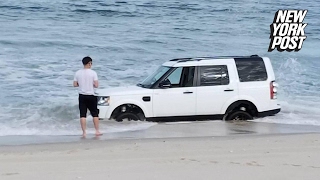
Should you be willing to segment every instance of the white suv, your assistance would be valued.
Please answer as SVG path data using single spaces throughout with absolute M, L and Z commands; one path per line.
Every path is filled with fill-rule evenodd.
M 187 58 L 173 59 L 162 64 L 157 71 L 156 71 L 143 81 L 135 86 L 110 88 L 98 91 L 98 102 L 99 116 L 100 120 L 106 119 L 110 120 L 123 121 L 124 119 L 133 120 L 161 121 L 204 120 L 250 120 L 256 117 L 262 117 L 277 114 L 281 108 L 277 101 L 277 83 L 275 83 L 275 75 L 269 58 L 253 55 L 251 56 L 228 56 Z

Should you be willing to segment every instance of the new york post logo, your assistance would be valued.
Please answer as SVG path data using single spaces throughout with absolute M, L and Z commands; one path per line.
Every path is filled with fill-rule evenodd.
M 294 50 L 295 51 L 299 51 L 302 47 L 304 41 L 307 37 L 304 30 L 307 25 L 307 23 L 303 23 L 303 21 L 306 15 L 308 10 L 278 10 L 275 14 L 274 20 L 270 27 L 271 32 L 270 37 L 271 41 L 269 47 L 268 52 L 272 52 L 276 47 L 279 52 L 286 51 L 290 52 Z

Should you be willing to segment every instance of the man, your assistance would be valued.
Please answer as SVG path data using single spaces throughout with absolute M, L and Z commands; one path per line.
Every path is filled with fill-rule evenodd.
M 96 136 L 102 135 L 99 131 L 99 122 L 98 113 L 97 102 L 97 98 L 94 94 L 94 88 L 98 88 L 98 80 L 97 73 L 93 70 L 91 69 L 92 65 L 92 60 L 91 58 L 87 56 L 82 59 L 82 61 L 84 68 L 79 70 L 75 73 L 73 85 L 74 87 L 78 87 L 79 96 L 78 101 L 79 99 L 80 121 L 81 126 L 83 133 L 83 137 L 87 136 L 86 135 L 86 122 L 87 110 L 88 108 L 93 118 L 93 121 L 96 132 Z

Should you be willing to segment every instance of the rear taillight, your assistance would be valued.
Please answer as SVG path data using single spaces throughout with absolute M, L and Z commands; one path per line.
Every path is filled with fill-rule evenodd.
M 273 82 L 270 82 L 270 98 L 273 99 L 277 99 L 277 89 L 278 85 L 275 81 L 271 81 Z

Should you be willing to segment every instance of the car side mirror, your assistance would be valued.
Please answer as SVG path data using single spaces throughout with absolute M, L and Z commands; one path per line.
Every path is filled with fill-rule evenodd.
M 164 88 L 168 88 L 172 87 L 172 86 L 169 80 L 165 80 L 159 83 L 159 87 Z

